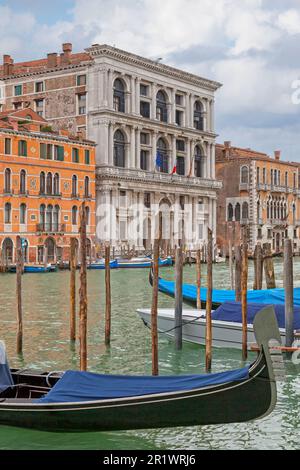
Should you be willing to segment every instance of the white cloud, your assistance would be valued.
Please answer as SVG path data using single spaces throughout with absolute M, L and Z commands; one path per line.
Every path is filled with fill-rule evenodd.
M 278 26 L 289 34 L 299 34 L 300 32 L 300 14 L 297 10 L 293 9 L 289 9 L 278 16 Z

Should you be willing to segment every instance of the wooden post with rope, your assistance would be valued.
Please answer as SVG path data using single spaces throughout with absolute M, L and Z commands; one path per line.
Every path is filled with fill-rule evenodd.
M 108 347 L 110 345 L 111 331 L 111 292 L 110 269 L 110 247 L 108 244 L 105 248 L 105 277 L 106 297 L 105 320 L 105 343 Z
M 266 243 L 264 244 L 263 244 L 264 266 L 264 267 L 267 289 L 271 289 L 276 288 L 276 284 L 274 266 L 272 252 L 270 243 Z
M 151 328 L 152 350 L 152 375 L 156 377 L 159 373 L 158 356 L 158 328 L 157 324 L 158 304 L 158 291 L 159 269 L 159 260 L 160 244 L 162 233 L 162 222 L 161 213 L 159 213 L 159 225 L 154 242 L 153 257 L 153 282 L 152 295 L 151 318 Z
M 175 271 L 175 287 L 176 285 L 175 292 L 175 346 L 176 350 L 182 350 L 182 304 L 183 300 L 182 295 L 183 270 L 183 256 L 182 247 L 180 247 L 176 250 Z
M 196 255 L 196 261 L 197 279 L 197 309 L 200 310 L 201 308 L 201 249 L 198 249 Z
M 247 330 L 248 326 L 247 317 L 247 294 L 248 272 L 248 246 L 247 227 L 243 227 L 242 244 L 242 262 L 241 285 L 241 291 L 242 313 L 242 356 L 243 360 L 247 360 Z
M 76 338 L 76 273 L 77 261 L 76 257 L 77 245 L 77 241 L 73 236 L 70 240 L 70 340 L 75 342 Z
M 80 371 L 87 371 L 87 263 L 86 256 L 87 252 L 86 239 L 86 217 L 85 202 L 83 202 L 80 209 L 80 277 L 80 284 L 79 297 L 80 301 L 79 312 L 79 318 L 80 326 L 79 330 L 80 348 Z
M 207 372 L 211 371 L 212 359 L 212 321 L 211 317 L 212 305 L 212 299 L 213 277 L 212 269 L 213 263 L 213 246 L 212 231 L 209 227 L 208 231 L 207 252 L 207 284 L 206 307 L 206 370 Z
M 23 256 L 22 252 L 21 237 L 17 235 L 16 240 L 16 286 L 17 308 L 17 329 L 16 348 L 17 354 L 21 354 L 23 349 L 23 331 L 22 308 L 22 260 Z

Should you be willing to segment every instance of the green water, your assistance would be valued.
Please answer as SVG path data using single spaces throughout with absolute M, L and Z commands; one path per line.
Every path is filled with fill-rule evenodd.
M 287 377 L 284 383 L 279 385 L 278 402 L 275 411 L 268 417 L 252 423 L 155 430 L 106 433 L 57 434 L 0 426 L 0 449 L 209 449 L 283 449 L 295 449 L 300 447 L 300 377 L 300 366 L 287 362 Z M 45 370 L 61 370 L 78 367 L 78 346 L 72 350 L 69 341 L 69 271 L 49 274 L 27 274 L 23 276 L 24 334 L 24 356 L 19 358 L 15 353 L 15 314 L 16 310 L 15 289 L 15 274 L 0 275 L 0 338 L 6 342 L 11 365 L 15 367 L 33 367 Z M 88 273 L 89 308 L 88 317 L 88 358 L 89 370 L 104 373 L 151 374 L 151 346 L 149 330 L 145 328 L 136 313 L 138 307 L 149 307 L 151 302 L 151 290 L 148 284 L 148 270 L 113 270 L 112 275 L 112 342 L 109 350 L 104 347 L 104 271 L 92 271 Z M 183 352 L 175 352 L 173 344 L 160 336 L 159 343 L 159 365 L 161 374 L 204 373 L 204 348 L 184 343 Z M 213 353 L 213 372 L 242 366 L 240 351 L 215 349 Z M 214 287 L 229 288 L 229 273 L 227 265 L 215 265 L 214 270 Z M 193 282 L 195 278 L 195 266 L 185 268 L 184 282 Z M 160 307 L 173 307 L 173 300 L 161 294 L 159 298 Z M 282 260 L 277 260 L 276 267 L 278 286 L 282 286 Z M 295 260 L 295 286 L 300 286 L 300 260 Z M 164 268 L 161 272 L 164 277 L 172 279 L 172 268 Z M 250 267 L 249 287 L 251 288 L 252 265 Z

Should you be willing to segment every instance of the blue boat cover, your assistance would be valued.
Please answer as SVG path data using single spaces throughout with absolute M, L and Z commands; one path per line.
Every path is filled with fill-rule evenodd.
M 38 403 L 50 403 L 73 402 L 92 401 L 163 393 L 195 389 L 215 385 L 236 381 L 246 380 L 249 376 L 249 367 L 226 372 L 203 375 L 171 376 L 136 376 L 102 375 L 93 373 L 76 371 L 66 371 L 63 376 L 45 396 L 34 401 Z
M 240 302 L 225 302 L 215 310 L 212 314 L 212 319 L 224 321 L 242 323 L 242 307 Z M 248 303 L 247 308 L 247 324 L 253 324 L 254 318 L 257 313 L 268 305 L 261 303 Z M 278 325 L 281 328 L 285 328 L 285 309 L 284 305 L 273 305 L 277 319 Z M 295 306 L 294 311 L 294 329 L 300 329 L 300 308 Z
M 247 296 L 248 302 L 254 303 L 271 304 L 284 304 L 285 298 L 284 289 L 280 288 L 275 289 L 257 290 L 252 290 L 248 291 Z M 212 298 L 213 303 L 220 304 L 227 302 L 231 302 L 235 301 L 235 291 L 229 290 L 221 290 L 213 289 Z M 183 299 L 197 303 L 196 302 L 197 291 L 196 286 L 188 284 L 183 284 Z M 159 281 L 159 290 L 174 297 L 175 285 L 174 281 L 165 280 L 160 278 Z M 300 307 L 300 288 L 294 288 L 294 306 Z M 206 301 L 207 289 L 203 287 L 201 289 L 201 300 Z
M 4 345 L 2 341 L 0 341 L 0 392 L 2 392 L 14 384 L 13 381 L 10 370 L 7 360 Z

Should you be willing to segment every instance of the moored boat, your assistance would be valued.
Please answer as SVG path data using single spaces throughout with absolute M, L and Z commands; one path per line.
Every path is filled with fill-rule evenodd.
M 94 270 L 101 270 L 105 269 L 105 260 L 102 259 L 94 263 L 92 263 L 87 265 L 87 269 Z M 110 269 L 114 269 L 118 268 L 118 261 L 116 260 L 111 260 L 109 264 L 110 264 Z
M 212 312 L 212 343 L 213 347 L 237 348 L 241 351 L 242 343 L 242 312 L 241 303 L 237 302 L 226 302 Z M 205 310 L 183 309 L 182 318 L 182 333 L 184 341 L 194 343 L 200 345 L 205 345 L 206 329 L 206 314 Z M 169 338 L 173 338 L 175 333 L 175 314 L 174 309 L 159 309 L 157 319 L 159 332 Z M 247 304 L 247 317 L 248 321 L 247 332 L 249 346 L 255 343 L 255 337 L 253 325 L 255 316 L 264 306 L 264 304 Z M 275 305 L 274 307 L 282 342 L 285 343 L 285 314 L 283 305 Z M 151 309 L 138 309 L 137 312 L 147 327 L 151 328 Z M 294 331 L 300 330 L 300 307 L 294 309 Z
M 152 264 L 152 259 L 150 258 L 145 258 L 135 257 L 137 258 L 125 259 L 121 259 L 121 258 L 117 260 L 118 264 L 118 268 L 150 268 Z M 162 267 L 168 266 L 172 266 L 172 257 L 168 257 L 163 259 L 161 257 L 159 260 L 159 266 Z
M 46 266 L 42 265 L 35 265 L 25 264 L 24 267 L 24 273 L 43 273 L 56 272 L 58 269 L 56 265 L 48 264 Z M 9 272 L 14 273 L 16 272 L 16 265 L 11 265 L 9 268 Z
M 279 361 L 281 353 L 270 349 L 269 340 L 281 342 L 275 315 L 271 307 L 266 307 L 255 316 L 254 328 L 260 352 L 254 363 L 241 369 L 214 374 L 200 375 L 157 377 L 129 376 L 108 376 L 84 372 L 68 371 L 61 376 L 56 373 L 51 374 L 22 370 L 9 370 L 3 351 L 0 357 L 0 424 L 38 429 L 46 431 L 94 431 L 123 430 L 216 424 L 247 421 L 264 417 L 271 413 L 276 403 L 276 386 L 277 372 L 282 372 L 283 363 Z

